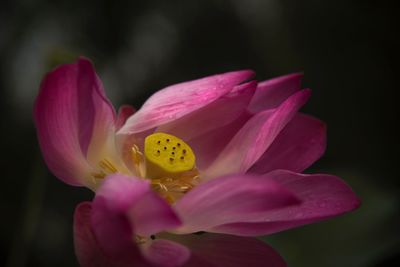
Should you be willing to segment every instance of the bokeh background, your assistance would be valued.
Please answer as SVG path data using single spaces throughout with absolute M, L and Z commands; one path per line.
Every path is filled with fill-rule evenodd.
M 347 0 L 325 1 L 234 0 L 154 1 L 87 1 L 3 0 L 0 9 L 0 66 L 1 156 L 0 167 L 1 173 L 0 266 L 77 266 L 72 243 L 72 214 L 77 203 L 93 198 L 87 189 L 69 187 L 50 174 L 44 164 L 37 143 L 32 117 L 32 107 L 42 76 L 59 63 L 73 62 L 80 54 L 92 59 L 110 97 L 115 105 L 129 103 L 139 107 L 147 97 L 157 90 L 171 84 L 216 73 L 245 68 L 255 69 L 260 80 L 288 73 L 301 71 L 305 73 L 304 87 L 313 88 L 313 97 L 303 110 L 322 119 L 328 123 L 328 148 L 325 156 L 307 172 L 331 172 L 341 177 L 351 185 L 364 202 L 359 210 L 341 217 L 263 238 L 280 252 L 291 266 L 339 266 L 346 267 L 399 266 L 400 253 L 399 178 L 397 167 L 399 157 L 397 97 L 399 74 L 395 71 L 398 46 L 395 1 L 351 1 Z

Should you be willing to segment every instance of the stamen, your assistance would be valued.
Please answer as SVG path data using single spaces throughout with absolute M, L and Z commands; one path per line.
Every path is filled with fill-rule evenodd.
M 107 171 L 111 173 L 116 173 L 117 171 L 117 170 L 112 163 L 108 160 L 107 159 L 103 159 L 103 160 L 99 162 L 99 166 L 106 171 Z
M 148 240 L 148 238 L 142 236 L 136 235 L 135 236 L 135 242 L 139 245 L 141 245 L 147 242 Z
M 157 179 L 151 179 L 151 183 L 153 190 L 159 193 L 168 203 L 172 204 L 176 202 L 176 200 L 183 196 L 186 193 L 195 187 L 199 182 L 198 170 L 193 170 L 180 177 L 175 179 L 168 177 Z
M 97 172 L 92 173 L 92 176 L 97 179 L 104 179 L 107 175 L 118 172 L 118 170 L 114 165 L 112 162 L 107 159 L 102 159 L 98 164 L 98 165 L 100 168 L 101 169 Z
M 145 176 L 145 170 L 144 157 L 142 152 L 140 152 L 139 148 L 137 145 L 133 145 L 131 149 L 131 156 L 135 170 L 136 170 L 137 175 L 144 178 Z

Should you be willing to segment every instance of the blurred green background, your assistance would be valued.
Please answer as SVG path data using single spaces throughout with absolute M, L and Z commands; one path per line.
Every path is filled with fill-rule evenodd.
M 394 57 L 398 52 L 398 17 L 393 1 L 316 1 L 241 0 L 219 1 L 202 0 L 186 1 L 85 1 L 3 0 L 0 9 L 0 44 L 1 176 L 0 265 L 9 267 L 30 266 L 77 266 L 72 245 L 72 214 L 77 203 L 93 198 L 87 189 L 69 187 L 52 176 L 44 165 L 38 146 L 32 121 L 32 107 L 41 79 L 45 73 L 58 64 L 74 61 L 81 54 L 92 59 L 105 86 L 108 95 L 116 106 L 126 103 L 139 107 L 147 97 L 157 90 L 171 84 L 216 73 L 245 68 L 255 69 L 260 80 L 301 70 L 305 73 L 304 87 L 313 88 L 313 96 L 304 111 L 322 119 L 328 123 L 328 147 L 326 155 L 307 172 L 330 172 L 341 177 L 350 184 L 363 200 L 362 207 L 357 211 L 332 220 L 269 236 L 264 238 L 280 252 L 291 266 L 308 267 L 319 266 L 366 267 L 379 266 L 400 266 L 399 189 L 400 182 L 396 168 L 399 157 L 397 98 L 398 82 L 397 62 Z

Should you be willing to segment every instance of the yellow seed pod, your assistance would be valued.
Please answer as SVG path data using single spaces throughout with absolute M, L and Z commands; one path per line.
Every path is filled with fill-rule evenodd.
M 184 172 L 192 170 L 195 166 L 195 155 L 189 145 L 177 137 L 166 133 L 157 132 L 146 137 L 145 141 L 144 152 L 146 160 L 146 176 L 150 178 L 169 177 L 175 177 Z

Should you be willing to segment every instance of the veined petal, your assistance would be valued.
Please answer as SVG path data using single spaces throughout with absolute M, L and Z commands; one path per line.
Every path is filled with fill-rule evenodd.
M 274 181 L 295 194 L 301 201 L 301 205 L 288 206 L 266 212 L 263 217 L 260 217 L 258 222 L 245 222 L 222 225 L 209 230 L 213 232 L 250 236 L 263 235 L 269 234 L 330 218 L 350 211 L 355 209 L 360 205 L 360 201 L 350 187 L 339 178 L 331 175 L 321 174 L 314 174 L 310 175 L 304 174 L 299 174 L 284 170 L 278 170 L 264 175 L 263 179 Z
M 151 190 L 150 186 L 148 181 L 141 180 L 138 178 L 126 176 L 119 174 L 115 174 L 107 176 L 103 184 L 98 190 L 93 203 L 93 224 L 95 232 L 99 239 L 105 237 L 101 233 L 102 229 L 113 231 L 116 228 L 123 229 L 123 224 L 127 223 L 131 233 L 130 238 L 133 233 L 143 236 L 148 236 L 155 233 L 180 226 L 181 222 L 168 204 Z M 114 216 L 118 222 L 122 219 L 124 223 L 119 226 L 109 227 L 106 221 L 110 221 Z M 107 238 L 103 242 L 107 243 Z
M 110 265 L 107 258 L 103 257 L 102 252 L 98 246 L 97 241 L 94 236 L 90 225 L 91 202 L 83 202 L 78 205 L 75 211 L 74 218 L 74 240 L 75 252 L 80 266 L 85 267 L 93 266 L 100 267 Z
M 132 266 L 132 263 L 135 263 L 135 266 L 142 267 L 148 266 L 142 259 L 142 257 L 137 249 L 135 248 L 131 251 L 128 258 L 114 258 L 108 255 L 103 251 L 94 234 L 91 225 L 91 218 L 92 206 L 90 202 L 83 202 L 78 205 L 75 211 L 74 218 L 74 242 L 75 252 L 80 266 L 83 267 L 125 267 Z
M 267 244 L 254 238 L 242 237 L 227 235 L 207 233 L 199 235 L 169 235 L 169 238 L 186 246 L 191 250 L 191 259 L 182 267 L 244 267 L 258 267 L 262 266 L 275 267 L 283 267 L 287 266 L 282 257 Z
M 199 136 L 188 141 L 193 150 L 196 154 L 196 164 L 197 168 L 201 171 L 205 170 L 212 164 L 227 145 L 235 135 L 246 123 L 252 116 L 248 111 L 244 111 L 241 115 L 232 122 L 224 126 L 203 134 Z
M 118 134 L 131 134 L 153 128 L 180 118 L 209 104 L 229 92 L 237 85 L 253 76 L 253 72 L 245 70 L 216 75 L 192 81 L 182 83 L 168 87 L 153 94 L 144 104 L 139 111 L 129 118 L 125 125 L 119 130 Z
M 158 239 L 153 241 L 149 241 L 149 244 L 145 244 L 142 248 L 143 255 L 145 256 L 148 261 L 156 266 L 161 267 L 179 267 L 183 265 L 190 257 L 191 252 L 187 247 L 178 243 L 168 240 Z
M 177 120 L 161 126 L 156 131 L 169 133 L 179 137 L 187 142 L 213 130 L 224 126 L 232 122 L 242 114 L 247 107 L 255 91 L 257 84 L 256 80 L 236 87 L 236 90 L 221 97 L 210 104 Z
M 91 216 L 91 222 L 94 234 L 99 245 L 106 255 L 114 261 L 124 259 L 123 262 L 129 262 L 134 265 L 143 258 L 146 262 L 154 264 L 167 267 L 180 266 L 189 258 L 190 252 L 186 247 L 171 241 L 163 240 L 147 240 L 144 244 L 136 245 L 135 241 L 135 236 L 148 237 L 153 234 L 178 227 L 181 223 L 170 206 L 150 189 L 148 182 L 131 177 L 116 174 L 107 177 L 103 184 L 98 191 L 93 204 L 93 208 Z
M 280 186 L 274 181 L 255 176 L 247 175 L 233 175 L 231 176 L 221 177 L 199 185 L 182 197 L 174 206 L 176 211 L 182 220 L 184 225 L 175 231 L 179 233 L 189 233 L 201 231 L 205 231 L 216 226 L 229 223 L 254 221 L 270 210 L 272 210 L 299 203 L 292 193 Z
M 34 115 L 40 146 L 46 162 L 50 170 L 58 177 L 68 184 L 77 185 L 82 185 L 87 183 L 84 179 L 91 170 L 86 158 L 90 146 L 101 146 L 113 131 L 114 123 L 114 111 L 112 106 L 105 96 L 101 83 L 95 73 L 92 65 L 88 60 L 81 58 L 76 63 L 60 66 L 46 76 L 41 85 L 41 89 L 35 104 Z
M 262 174 L 279 169 L 283 169 L 297 172 L 301 172 L 307 168 L 322 156 L 326 147 L 326 125 L 321 121 L 313 117 L 303 114 L 297 114 L 288 124 L 277 137 L 271 145 L 255 164 L 250 168 L 249 173 Z
M 264 111 L 253 116 L 233 138 L 210 167 L 205 171 L 205 175 L 208 179 L 231 173 L 245 173 L 262 155 L 272 143 L 281 131 L 286 125 L 295 115 L 300 108 L 308 99 L 310 94 L 310 90 L 303 90 L 294 94 L 281 104 L 277 109 Z
M 303 74 L 299 73 L 295 73 L 287 75 L 264 81 L 259 83 L 255 94 L 254 95 L 248 108 L 250 112 L 256 113 L 268 109 L 276 108 L 278 106 L 290 96 L 296 92 L 301 89 L 301 81 Z

